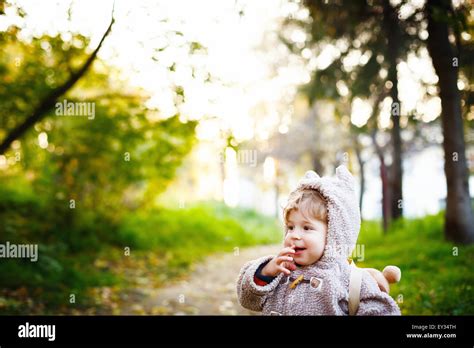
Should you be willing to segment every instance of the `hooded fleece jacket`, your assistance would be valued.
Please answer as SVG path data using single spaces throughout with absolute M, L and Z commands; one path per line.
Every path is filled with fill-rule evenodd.
M 241 270 L 237 282 L 237 292 L 239 301 L 242 306 L 248 309 L 261 312 L 265 315 L 348 315 L 349 283 L 351 269 L 348 258 L 355 246 L 361 224 L 359 204 L 355 190 L 355 180 L 346 167 L 341 165 L 337 168 L 335 177 L 319 177 L 314 171 L 309 171 L 298 184 L 298 188 L 307 188 L 316 190 L 325 198 L 328 212 L 328 225 L 326 247 L 322 258 L 313 264 L 299 267 L 291 273 L 291 280 L 303 275 L 304 280 L 291 290 L 289 277 L 281 273 L 265 285 L 258 285 L 255 281 L 256 270 L 275 256 L 269 255 L 246 263 Z M 363 271 L 359 306 L 356 315 L 401 315 L 400 310 L 395 301 L 387 294 L 381 291 L 376 282 L 367 271 Z

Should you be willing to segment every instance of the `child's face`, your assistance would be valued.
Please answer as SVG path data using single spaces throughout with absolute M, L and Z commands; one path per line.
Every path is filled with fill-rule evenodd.
M 291 247 L 295 248 L 296 253 L 293 255 L 295 263 L 302 265 L 309 265 L 318 261 L 323 255 L 326 243 L 327 225 L 325 222 L 309 217 L 304 217 L 299 211 L 294 209 L 289 213 L 287 225 L 287 232 L 285 236 L 284 245 L 286 247 Z

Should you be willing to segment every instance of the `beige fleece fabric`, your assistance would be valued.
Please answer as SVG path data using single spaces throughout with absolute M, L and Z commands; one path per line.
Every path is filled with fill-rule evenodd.
M 345 166 L 341 165 L 337 168 L 335 177 L 319 177 L 315 172 L 309 171 L 298 184 L 298 188 L 309 188 L 318 190 L 326 200 L 328 212 L 328 228 L 326 246 L 324 253 L 320 260 L 313 264 L 299 267 L 291 273 L 291 278 L 296 278 L 301 275 L 309 282 L 300 282 L 293 290 L 289 286 L 291 282 L 287 276 L 281 273 L 270 283 L 264 286 L 257 285 L 254 281 L 255 272 L 260 265 L 274 257 L 270 255 L 248 262 L 242 268 L 237 281 L 237 292 L 239 301 L 242 306 L 248 309 L 261 312 L 265 315 L 348 315 L 348 298 L 349 290 L 350 266 L 347 260 L 355 246 L 359 232 L 361 223 L 359 203 L 355 189 L 355 180 Z M 387 294 L 381 291 L 375 281 L 368 272 L 363 271 L 360 299 L 357 315 L 400 315 L 400 309 L 394 300 Z M 320 281 L 311 282 L 312 277 Z

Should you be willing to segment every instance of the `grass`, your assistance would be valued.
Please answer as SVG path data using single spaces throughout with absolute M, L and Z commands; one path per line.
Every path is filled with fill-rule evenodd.
M 132 212 L 123 217 L 118 225 L 109 225 L 89 213 L 72 217 L 70 226 L 47 224 L 50 218 L 47 204 L 43 207 L 27 200 L 15 202 L 17 210 L 3 211 L 4 228 L 1 240 L 8 240 L 12 243 L 39 243 L 39 262 L 14 259 L 0 260 L 0 276 L 3 288 L 0 292 L 0 314 L 40 314 L 73 313 L 104 304 L 94 294 L 98 288 L 105 287 L 119 290 L 134 286 L 137 279 L 150 279 L 154 286 L 160 286 L 168 280 L 184 275 L 194 263 L 213 252 L 231 252 L 238 248 L 259 244 L 275 243 L 281 239 L 281 232 L 275 219 L 262 216 L 251 210 L 229 208 L 217 203 L 207 203 L 184 209 L 157 208 L 152 210 Z M 33 206 L 35 211 L 34 219 L 25 219 L 21 209 L 23 205 Z M 72 293 L 77 297 L 73 307 L 69 306 L 69 298 Z M 13 233 L 21 229 L 21 237 Z M 126 255 L 125 249 L 131 251 Z
M 0 194 L 0 240 L 15 243 L 39 243 L 39 260 L 35 263 L 25 260 L 0 260 L 0 314 L 34 314 L 97 313 L 104 303 L 116 307 L 120 292 L 127 288 L 140 287 L 149 280 L 149 287 L 163 286 L 167 281 L 185 275 L 196 262 L 213 252 L 233 252 L 237 248 L 261 244 L 282 243 L 282 229 L 279 222 L 272 218 L 263 216 L 251 210 L 232 208 L 213 202 L 200 203 L 185 209 L 158 208 L 128 213 L 113 223 L 107 221 L 97 213 L 80 211 L 61 213 L 47 202 L 38 201 L 36 196 L 27 192 L 22 195 Z M 443 240 L 443 214 L 416 219 L 399 220 L 384 236 L 378 221 L 363 221 L 358 243 L 364 245 L 365 259 L 357 265 L 381 269 L 390 264 L 398 265 L 402 271 L 401 283 L 392 285 L 391 294 L 398 301 L 404 315 L 474 315 L 474 245 L 464 247 Z M 76 304 L 70 308 L 69 298 L 71 294 L 76 294 Z M 124 254 L 127 247 L 131 255 Z
M 231 252 L 235 249 L 253 245 L 275 243 L 280 241 L 281 235 L 278 224 L 274 219 L 263 216 L 251 210 L 241 209 L 231 209 L 217 203 L 207 203 L 184 209 L 175 210 L 163 208 L 131 215 L 124 220 L 119 232 L 122 240 L 128 245 L 139 250 L 152 250 L 163 255 L 167 261 L 167 268 L 169 272 L 174 273 L 185 270 L 193 263 L 199 260 L 204 256 L 214 252 Z
M 468 246 L 455 245 L 443 240 L 443 215 L 439 214 L 418 219 L 398 221 L 385 236 L 382 232 L 378 222 L 363 222 L 358 243 L 365 245 L 365 260 L 357 265 L 382 269 L 389 264 L 397 265 L 402 271 L 402 277 L 400 282 L 391 286 L 391 296 L 398 300 L 403 315 L 461 315 L 474 314 L 474 245 Z

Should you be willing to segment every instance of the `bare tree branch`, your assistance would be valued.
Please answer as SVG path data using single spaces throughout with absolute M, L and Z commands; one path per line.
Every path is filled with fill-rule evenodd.
M 107 29 L 96 48 L 85 62 L 82 67 L 72 74 L 67 81 L 50 92 L 38 105 L 34 110 L 31 115 L 26 118 L 23 122 L 9 132 L 9 133 L 5 138 L 0 145 L 0 154 L 4 154 L 8 149 L 12 143 L 14 141 L 24 135 L 25 132 L 45 117 L 48 111 L 53 108 L 58 98 L 62 96 L 74 86 L 77 82 L 88 70 L 94 61 L 103 43 L 110 32 L 115 21 L 114 12 L 115 2 L 114 2 L 111 21 Z

